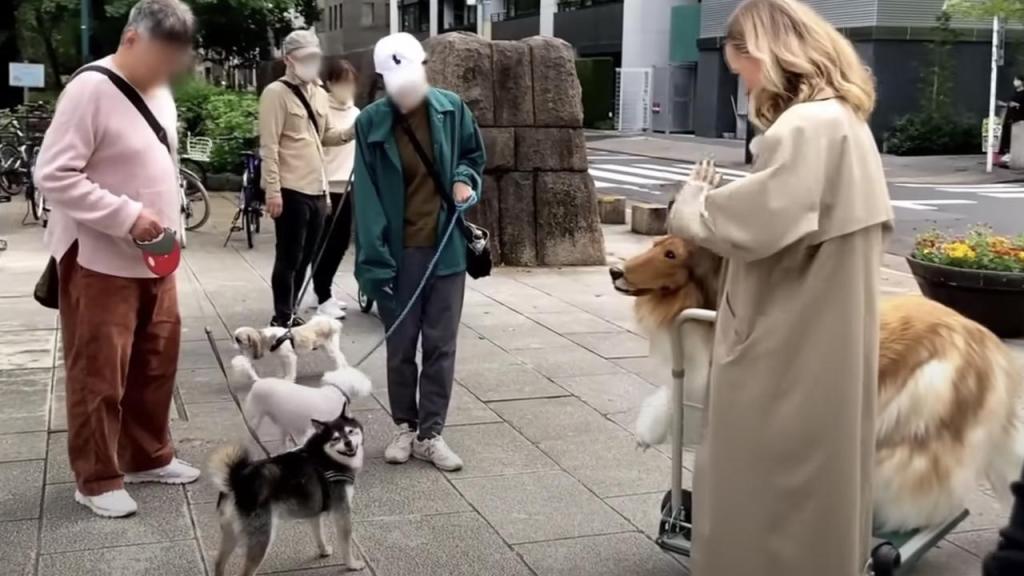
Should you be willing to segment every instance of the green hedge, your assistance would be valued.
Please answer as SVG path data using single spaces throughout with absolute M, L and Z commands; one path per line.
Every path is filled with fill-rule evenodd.
M 174 88 L 182 130 L 195 136 L 210 137 L 214 142 L 210 165 L 206 167 L 209 173 L 220 173 L 224 172 L 239 173 L 241 169 L 241 153 L 254 148 L 257 144 L 258 97 L 254 93 L 233 91 L 195 80 L 190 80 Z M 183 147 L 186 135 L 181 134 Z
M 615 70 L 614 61 L 610 58 L 583 58 L 576 60 L 577 73 L 582 89 L 582 99 L 584 111 L 584 126 L 588 128 L 603 129 L 611 129 L 613 125 L 613 109 L 615 98 Z
M 947 155 L 964 154 L 977 154 L 979 149 L 977 125 L 967 121 L 941 114 L 919 113 L 902 117 L 885 136 L 884 147 L 886 153 L 902 156 Z

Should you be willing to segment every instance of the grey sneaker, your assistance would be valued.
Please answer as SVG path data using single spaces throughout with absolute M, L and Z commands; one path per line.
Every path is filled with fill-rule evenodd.
M 402 423 L 399 428 L 386 448 L 384 456 L 386 462 L 393 464 L 401 464 L 408 461 L 413 450 L 413 443 L 416 438 L 417 431 L 406 423 Z
M 463 467 L 463 463 L 461 459 L 446 443 L 441 436 L 435 436 L 431 438 L 423 440 L 416 439 L 413 445 L 412 453 L 416 458 L 433 463 L 439 469 L 445 471 L 455 471 L 459 470 Z

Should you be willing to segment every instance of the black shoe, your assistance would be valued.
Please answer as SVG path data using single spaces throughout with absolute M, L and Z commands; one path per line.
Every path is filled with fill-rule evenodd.
M 281 320 L 276 317 L 272 318 L 270 322 L 270 326 L 272 327 L 293 328 L 301 326 L 305 324 L 305 322 L 300 316 L 294 316 L 290 321 L 286 320 Z

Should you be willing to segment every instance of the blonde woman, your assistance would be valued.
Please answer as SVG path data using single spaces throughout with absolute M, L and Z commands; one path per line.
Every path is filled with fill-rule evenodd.
M 726 62 L 751 90 L 752 118 L 765 131 L 755 144 L 755 170 L 750 177 L 721 186 L 712 164 L 704 163 L 677 195 L 670 221 L 671 233 L 694 240 L 728 259 L 715 336 L 705 439 L 696 463 L 693 572 L 698 576 L 851 576 L 863 574 L 869 554 L 875 394 L 877 389 L 879 269 L 892 214 L 880 157 L 867 123 L 875 98 L 872 78 L 849 42 L 809 7 L 794 0 L 745 0 L 728 22 L 725 49 Z

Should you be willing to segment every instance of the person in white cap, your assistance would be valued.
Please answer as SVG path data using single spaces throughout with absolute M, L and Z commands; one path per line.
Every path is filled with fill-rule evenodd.
M 429 461 L 442 470 L 459 470 L 463 463 L 441 437 L 452 392 L 458 328 L 460 323 L 465 282 L 466 244 L 457 230 L 443 246 L 440 241 L 452 218 L 456 218 L 456 206 L 468 207 L 478 199 L 485 162 L 484 147 L 473 114 L 456 94 L 429 86 L 425 68 L 426 55 L 418 40 L 405 32 L 381 38 L 374 50 L 375 69 L 382 77 L 387 96 L 364 109 L 356 121 L 357 138 L 355 168 L 356 277 L 362 290 L 376 300 L 387 328 L 395 328 L 387 343 L 388 391 L 392 417 L 399 429 L 384 453 L 387 463 L 404 463 L 412 456 Z M 425 287 L 405 318 L 397 325 L 398 316 L 426 276 Z M 422 369 L 416 364 L 417 341 L 422 343 Z M 437 253 L 434 272 L 427 278 L 428 268 Z
M 259 124 L 262 183 L 269 215 L 275 219 L 276 249 L 272 281 L 274 312 L 271 325 L 286 327 L 301 324 L 302 320 L 296 315 L 296 302 L 324 226 L 328 200 L 328 185 L 325 167 L 324 146 L 340 146 L 354 138 L 351 126 L 335 126 L 329 111 L 328 93 L 320 87 L 319 80 L 322 56 L 318 37 L 313 30 L 297 30 L 286 36 L 282 47 L 286 69 L 284 77 L 267 85 L 259 99 Z

